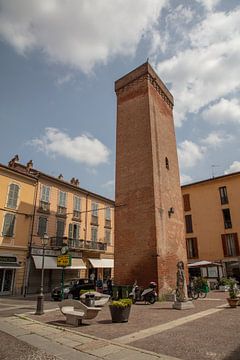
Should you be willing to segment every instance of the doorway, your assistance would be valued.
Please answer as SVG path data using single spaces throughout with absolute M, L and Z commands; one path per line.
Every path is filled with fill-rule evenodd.
M 12 293 L 13 284 L 14 276 L 14 269 L 0 269 L 0 295 L 7 295 Z

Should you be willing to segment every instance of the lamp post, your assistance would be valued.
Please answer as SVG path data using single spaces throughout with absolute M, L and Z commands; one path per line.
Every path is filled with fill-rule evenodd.
M 41 238 L 43 250 L 42 257 L 42 263 L 41 278 L 40 293 L 37 298 L 37 306 L 36 310 L 35 315 L 40 315 L 44 314 L 44 295 L 43 291 L 44 283 L 44 263 L 45 253 L 45 249 L 48 243 L 49 238 L 46 232 Z

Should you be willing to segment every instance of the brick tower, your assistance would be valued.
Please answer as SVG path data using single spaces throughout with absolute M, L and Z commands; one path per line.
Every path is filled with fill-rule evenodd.
M 116 160 L 116 199 L 115 222 L 115 259 L 114 282 L 119 285 L 130 284 L 137 280 L 140 285 L 147 286 L 150 281 L 156 281 L 160 294 L 176 286 L 176 265 L 179 260 L 183 260 L 186 265 L 186 254 L 182 202 L 172 109 L 173 109 L 173 97 L 153 69 L 147 62 L 126 75 L 115 82 L 115 89 L 117 96 L 117 137 Z

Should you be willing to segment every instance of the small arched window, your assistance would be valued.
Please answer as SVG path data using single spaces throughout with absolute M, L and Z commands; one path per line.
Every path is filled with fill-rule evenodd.
M 168 170 L 169 170 L 169 161 L 167 157 L 165 157 L 165 165 Z

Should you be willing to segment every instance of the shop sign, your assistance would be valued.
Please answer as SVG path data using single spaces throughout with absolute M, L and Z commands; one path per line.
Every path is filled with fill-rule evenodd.
M 61 255 L 57 257 L 57 267 L 64 267 L 71 266 L 72 262 L 72 256 L 70 255 Z
M 0 263 L 15 263 L 17 262 L 17 258 L 13 256 L 0 256 Z
M 45 255 L 50 256 L 58 256 L 60 252 L 59 250 L 53 250 L 45 249 Z M 43 254 L 43 249 L 39 248 L 32 248 L 31 250 L 31 254 L 34 255 L 42 256 Z

